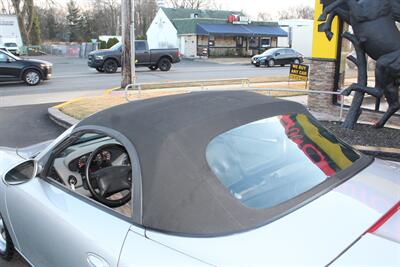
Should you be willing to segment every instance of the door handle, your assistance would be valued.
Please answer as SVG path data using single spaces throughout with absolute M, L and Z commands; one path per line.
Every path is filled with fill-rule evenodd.
M 107 261 L 106 261 L 101 257 L 97 255 L 92 253 L 88 253 L 87 260 L 89 264 L 90 267 L 109 267 L 109 265 Z

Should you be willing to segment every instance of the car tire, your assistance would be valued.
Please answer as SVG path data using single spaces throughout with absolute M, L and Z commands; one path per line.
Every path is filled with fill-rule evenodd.
M 170 60 L 171 59 L 166 58 L 162 58 L 162 60 L 161 58 L 158 64 L 158 67 L 160 70 L 166 72 L 164 71 L 169 71 L 171 68 L 172 64 Z
M 148 68 L 152 71 L 156 71 L 158 68 L 158 66 L 154 65 L 153 65 Z
M 260 64 L 255 64 L 254 66 L 258 68 L 260 67 Z
M 13 257 L 15 251 L 13 243 L 8 231 L 5 225 L 1 215 L 0 216 L 0 257 L 6 261 L 10 261 Z
M 285 64 L 282 64 L 279 66 L 284 67 L 285 67 Z
M 32 69 L 28 69 L 30 70 L 25 71 L 23 77 L 24 82 L 29 86 L 34 86 L 38 85 L 41 81 L 42 78 L 40 73 L 38 70 Z
M 296 59 L 292 62 L 295 64 L 300 64 L 301 63 L 299 59 Z
M 274 59 L 270 59 L 269 61 L 268 59 L 267 65 L 268 67 L 272 67 L 275 66 L 275 60 Z
M 96 70 L 101 73 L 104 73 L 106 71 L 101 67 L 97 67 Z
M 104 64 L 103 68 L 105 72 L 110 74 L 112 73 L 116 73 L 118 69 L 118 64 L 115 60 L 111 59 L 108 59 Z

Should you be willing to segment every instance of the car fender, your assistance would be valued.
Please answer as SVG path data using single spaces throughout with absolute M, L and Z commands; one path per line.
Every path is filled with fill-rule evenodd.
M 115 60 L 117 63 L 119 68 L 120 66 L 121 68 L 121 63 L 120 59 L 119 59 L 115 56 L 108 56 L 104 58 L 103 66 L 104 64 L 107 60 Z
M 37 66 L 33 65 L 29 65 L 25 67 L 21 70 L 20 75 L 20 79 L 23 79 L 23 76 L 26 71 L 30 69 L 33 69 L 39 71 L 40 75 L 41 75 L 41 79 L 43 79 L 44 74 L 41 68 Z
M 20 164 L 26 160 L 17 154 L 16 149 L 7 148 L 3 147 L 0 147 L 0 187 L 0 212 L 7 227 L 10 235 L 16 248 L 19 249 L 19 245 L 16 240 L 15 235 L 12 229 L 6 204 L 6 197 L 8 185 L 5 183 L 4 178 L 5 174 L 14 167 Z
M 173 60 L 172 56 L 168 55 L 164 55 L 162 56 L 161 56 L 157 62 L 157 66 L 159 64 L 161 60 L 165 58 L 169 59 L 172 64 Z

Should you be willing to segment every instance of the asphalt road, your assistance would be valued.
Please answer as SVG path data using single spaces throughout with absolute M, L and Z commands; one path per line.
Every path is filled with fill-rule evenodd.
M 98 73 L 97 71 L 88 67 L 85 59 L 58 57 L 38 57 L 39 59 L 48 60 L 54 64 L 53 79 L 35 87 L 28 87 L 21 83 L 4 83 L 0 84 L 0 107 L 25 105 L 54 102 L 61 102 L 73 98 L 83 96 L 100 94 L 106 89 L 113 88 L 120 85 L 121 73 L 109 74 Z M 178 64 L 174 64 L 170 72 L 152 71 L 146 68 L 138 68 L 137 73 L 138 83 L 176 81 L 220 79 L 258 77 L 262 76 L 271 77 L 275 76 L 288 75 L 289 68 L 285 67 L 267 68 L 257 68 L 247 63 L 247 59 L 240 64 L 222 64 L 212 63 L 205 61 L 193 61 L 185 60 Z
M 55 138 L 65 130 L 57 126 L 48 119 L 47 112 L 48 107 L 55 105 L 53 104 L 43 104 L 41 105 L 36 105 L 0 108 L 0 146 L 15 147 L 20 147 L 27 146 Z M 25 267 L 29 266 L 21 258 L 17 253 L 12 262 L 6 262 L 0 259 L 0 267 Z

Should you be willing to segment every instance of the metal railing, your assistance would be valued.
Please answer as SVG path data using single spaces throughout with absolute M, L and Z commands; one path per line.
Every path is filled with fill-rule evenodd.
M 343 121 L 344 110 L 345 102 L 345 97 L 339 92 L 332 92 L 317 90 L 307 90 L 293 89 L 261 88 L 255 88 L 250 86 L 250 79 L 237 79 L 242 80 L 241 89 L 206 89 L 205 84 L 201 85 L 201 90 L 186 90 L 192 92 L 211 91 L 210 92 L 216 91 L 214 92 L 223 91 L 252 91 L 269 92 L 269 96 L 273 92 L 288 92 L 292 93 L 315 94 L 319 94 L 335 96 L 340 96 L 340 108 L 339 121 Z M 142 88 L 142 84 L 131 84 L 125 87 L 125 98 L 127 102 L 131 102 L 128 94 L 130 88 L 137 89 L 138 94 L 138 98 L 141 98 Z M 206 83 L 207 82 L 213 82 L 211 81 L 192 81 L 193 83 L 202 82 Z M 171 82 L 171 84 L 177 84 L 180 82 Z M 218 86 L 217 84 L 212 86 Z M 169 83 L 164 83 L 167 84 Z
M 205 86 L 222 86 L 225 84 L 219 84 L 217 83 L 227 82 L 225 81 L 234 82 L 241 82 L 237 84 L 241 85 L 241 89 L 250 88 L 250 80 L 246 78 L 239 78 L 235 79 L 225 79 L 203 80 L 194 80 L 188 81 L 166 82 L 162 82 L 162 85 L 169 85 L 171 86 L 172 89 L 175 84 L 176 88 L 183 88 L 185 84 L 193 84 L 189 86 L 187 86 L 184 88 L 191 87 L 200 87 L 202 91 L 207 90 L 205 89 L 210 90 Z M 128 93 L 130 89 L 137 90 L 140 99 L 141 95 L 143 84 L 139 83 L 133 83 L 135 84 L 130 84 L 125 87 L 125 98 L 127 102 L 130 102 Z M 162 89 L 168 89 L 166 88 L 159 88 Z

